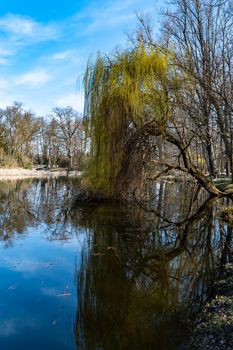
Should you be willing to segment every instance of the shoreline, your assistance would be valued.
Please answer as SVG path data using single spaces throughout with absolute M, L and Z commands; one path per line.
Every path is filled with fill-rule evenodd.
M 0 181 L 4 181 L 9 180 L 13 181 L 16 180 L 20 180 L 34 178 L 56 178 L 60 177 L 67 176 L 67 171 L 65 170 L 52 171 L 48 170 L 37 170 L 33 169 L 15 168 L 0 168 Z M 70 171 L 68 175 L 70 177 L 79 177 L 81 172 L 75 171 Z
M 227 263 L 223 268 L 219 277 L 214 285 L 215 293 L 214 297 L 204 305 L 193 324 L 189 339 L 185 345 L 185 346 L 180 349 L 187 350 L 231 350 L 233 342 L 233 263 Z

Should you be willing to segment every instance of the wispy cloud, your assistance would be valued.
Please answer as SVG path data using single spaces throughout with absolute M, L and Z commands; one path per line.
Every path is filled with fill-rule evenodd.
M 3 90 L 7 88 L 8 88 L 9 84 L 9 80 L 8 80 L 4 78 L 0 78 L 0 92 L 1 94 Z
M 12 75 L 7 78 L 5 77 L 0 77 L 0 101 L 4 99 L 8 101 L 12 99 L 10 99 L 10 93 L 7 92 L 12 90 L 12 88 L 22 86 L 22 88 L 27 89 L 37 88 L 43 86 L 47 83 L 51 81 L 53 79 L 53 75 L 44 70 L 39 69 L 35 70 L 29 71 L 19 75 Z M 0 62 L 1 64 L 1 60 L 0 58 Z M 18 96 L 18 91 L 17 94 Z
M 27 329 L 36 329 L 40 326 L 40 322 L 37 318 L 33 318 L 30 314 L 31 318 L 26 318 L 24 312 L 24 319 L 20 318 L 12 318 L 14 317 L 7 319 L 0 319 L 1 323 L 0 332 L 0 336 L 3 337 L 9 337 L 18 334 L 22 333 L 22 330 L 26 328 Z
M 84 104 L 84 97 L 82 92 L 79 92 L 75 93 L 70 93 L 66 95 L 61 96 L 55 101 L 54 102 L 55 105 L 62 106 L 70 106 L 77 110 L 77 111 L 81 113 L 83 112 Z
M 11 49 L 12 50 L 9 49 L 4 48 L 6 47 L 1 47 L 1 44 L 0 46 L 0 56 L 7 56 L 12 55 L 14 51 Z
M 91 5 L 86 8 L 75 16 L 75 19 L 79 24 L 86 23 L 83 32 L 78 32 L 78 36 L 87 34 L 89 35 L 99 30 L 116 27 L 123 24 L 127 24 L 135 19 L 135 15 L 134 10 L 136 13 L 137 7 L 141 1 L 139 0 L 125 0 L 120 3 L 110 1 L 106 4 L 105 2 L 102 6 L 100 5 Z M 136 8 L 132 9 L 133 5 Z
M 12 318 L 14 319 L 11 319 L 1 320 L 0 336 L 5 337 L 11 336 L 17 333 L 17 322 L 15 322 L 19 320 Z
M 78 49 L 76 49 L 72 48 L 72 49 L 65 50 L 56 52 L 51 55 L 47 56 L 43 56 L 39 59 L 42 60 L 44 60 L 48 62 L 52 61 L 53 64 L 55 62 L 64 64 L 63 60 L 64 61 L 75 63 L 81 63 L 83 62 L 83 58 Z
M 73 55 L 73 54 L 72 50 L 66 50 L 64 51 L 58 52 L 52 55 L 51 58 L 52 60 L 56 61 L 60 61 L 70 59 Z
M 8 58 L 0 57 L 0 65 L 8 65 L 10 63 Z
M 42 71 L 38 70 L 39 71 L 34 71 L 28 72 L 24 74 L 16 76 L 14 80 L 14 84 L 17 85 L 22 85 L 30 87 L 36 87 L 41 86 L 45 84 L 50 81 L 53 77 L 48 73 L 46 71 Z
M 62 26 L 59 22 L 55 23 L 41 23 L 36 21 L 31 18 L 15 14 L 6 14 L 0 18 L 0 65 L 9 65 L 11 62 L 11 58 L 21 49 L 27 46 L 35 45 L 35 44 L 54 40 L 58 40 L 62 35 Z
M 56 24 L 43 24 L 36 21 L 31 18 L 20 15 L 12 14 L 7 14 L 4 16 L 0 17 L 0 31 L 4 32 L 7 34 L 12 36 L 17 39 L 24 39 L 28 38 L 32 39 L 37 42 L 42 41 L 53 40 L 58 38 L 60 33 L 59 26 Z
M 15 49 L 14 49 L 9 41 L 4 40 L 2 43 L 0 40 L 0 65 L 9 65 L 10 63 L 10 57 L 15 53 Z
M 0 17 L 0 39 L 1 37 L 0 46 L 0 65 L 10 65 L 13 57 L 18 51 L 26 46 L 35 45 L 36 43 L 45 42 L 58 39 L 61 35 L 62 31 L 59 23 L 41 23 L 36 21 L 31 18 L 19 15 L 11 14 L 7 14 L 4 16 Z M 32 85 L 36 85 L 46 78 L 41 76 L 36 79 L 32 79 Z M 29 80 L 25 77 L 25 83 Z

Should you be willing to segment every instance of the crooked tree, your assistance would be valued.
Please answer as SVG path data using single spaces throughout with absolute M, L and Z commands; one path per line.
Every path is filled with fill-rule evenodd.
M 178 151 L 176 162 L 159 164 L 163 167 L 163 172 L 173 169 L 185 172 L 193 177 L 212 195 L 220 195 L 221 193 L 214 185 L 209 177 L 202 173 L 193 160 L 189 142 L 183 138 L 179 128 L 179 116 L 177 115 L 176 100 L 187 79 L 182 77 L 178 68 L 174 65 L 172 53 L 158 47 L 148 47 L 139 42 L 139 46 L 133 49 L 115 53 L 112 57 L 108 57 L 99 55 L 94 63 L 88 62 L 85 78 L 85 119 L 87 136 L 90 140 L 90 161 L 86 175 L 88 186 L 97 191 L 101 191 L 107 196 L 125 199 L 143 200 L 148 194 L 149 183 L 147 179 L 150 172 L 156 143 L 158 138 L 171 144 Z

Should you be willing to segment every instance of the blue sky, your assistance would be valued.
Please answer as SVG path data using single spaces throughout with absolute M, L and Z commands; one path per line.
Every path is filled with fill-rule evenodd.
M 77 81 L 80 83 L 88 57 L 98 51 L 109 53 L 117 46 L 124 46 L 127 42 L 126 33 L 132 32 L 136 25 L 135 12 L 149 13 L 156 19 L 156 14 L 163 4 L 163 0 L 104 0 L 100 1 L 74 0 L 0 0 L 0 108 L 11 104 L 15 101 L 19 101 L 39 115 L 45 115 L 50 113 L 54 107 L 69 105 L 82 112 L 83 100 L 81 90 L 77 86 Z

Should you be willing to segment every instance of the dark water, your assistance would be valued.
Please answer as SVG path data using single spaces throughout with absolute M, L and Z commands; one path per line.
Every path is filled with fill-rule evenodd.
M 186 333 L 187 318 L 191 317 L 211 291 L 211 281 L 217 267 L 228 259 L 229 248 L 232 244 L 232 228 L 225 225 L 218 218 L 222 202 L 206 201 L 206 196 L 193 184 L 180 184 L 158 183 L 155 188 L 153 205 L 147 207 L 147 212 L 133 208 L 127 210 L 115 204 L 85 206 L 75 205 L 71 200 L 76 189 L 74 184 L 63 180 L 41 181 L 0 182 L 0 350 L 53 350 L 95 349 L 102 350 L 152 349 L 167 350 L 178 349 Z

